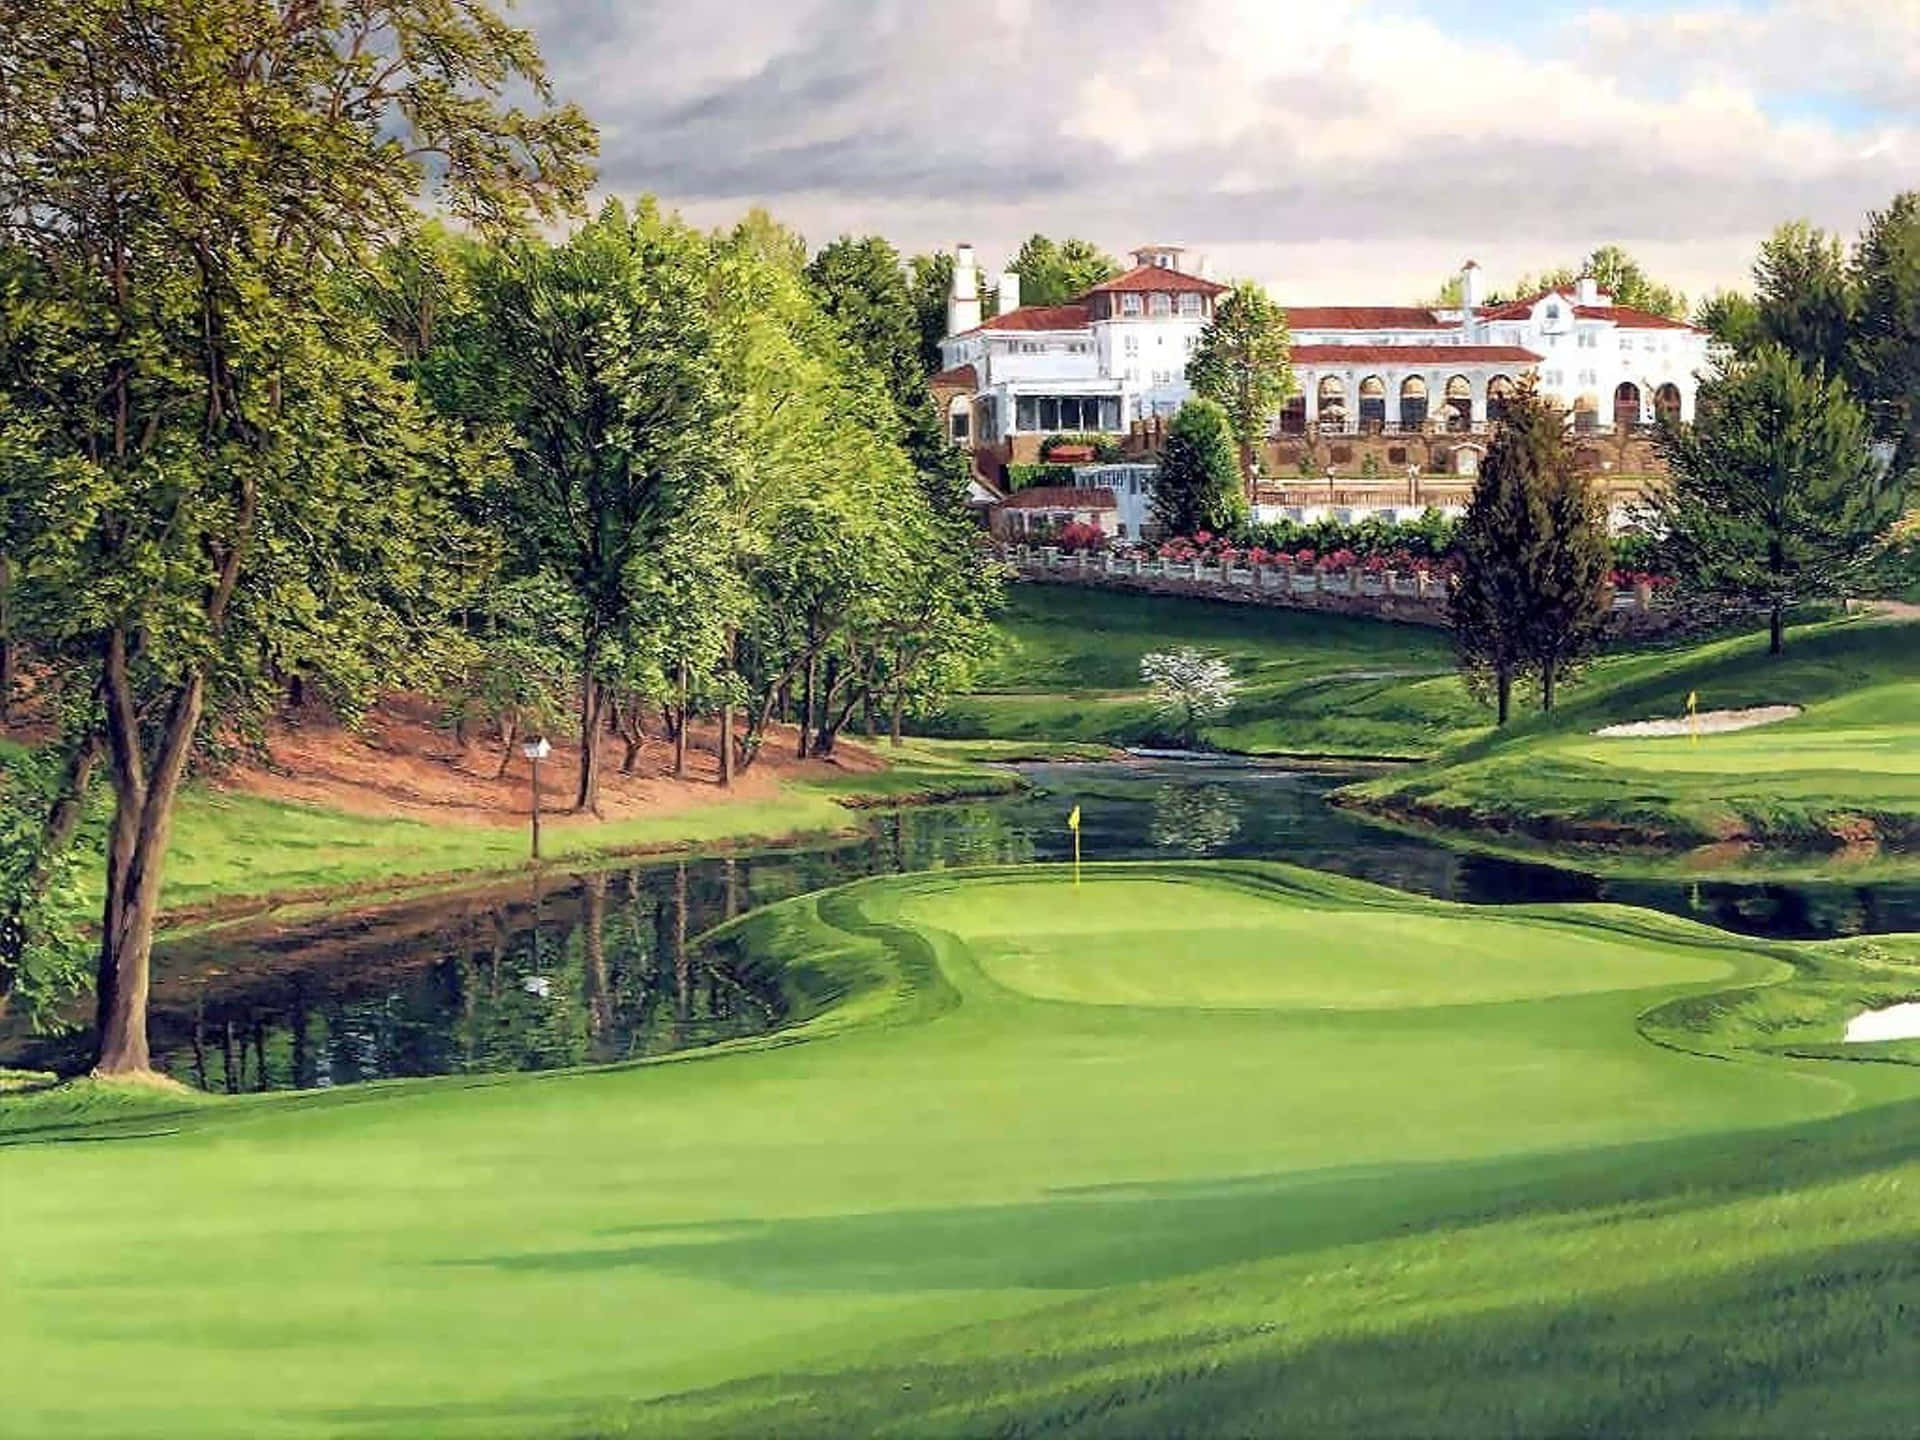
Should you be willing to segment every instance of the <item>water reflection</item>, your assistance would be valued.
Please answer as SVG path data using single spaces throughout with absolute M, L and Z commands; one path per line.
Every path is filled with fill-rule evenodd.
M 164 944 L 157 949 L 151 1037 L 157 1062 L 175 1076 L 206 1089 L 235 1091 L 339 1085 L 375 1078 L 540 1069 L 632 1059 L 766 1031 L 785 1020 L 780 988 L 739 956 L 701 948 L 701 933 L 750 908 L 864 875 L 1071 858 L 1067 813 L 1079 805 L 1087 860 L 1211 856 L 1267 856 L 1436 896 L 1479 903 L 1607 900 L 1671 911 L 1736 931 L 1790 938 L 1920 929 L 1920 882 L 1788 884 L 1608 880 L 1588 873 L 1474 854 L 1371 824 L 1326 802 L 1326 793 L 1352 777 L 1233 764 L 1164 763 L 1028 767 L 1036 789 L 1015 799 L 879 813 L 860 838 L 824 848 L 699 860 L 659 861 L 404 902 L 298 924 L 257 924 Z M 84 1034 L 51 1040 L 0 1034 L 0 1063 L 84 1069 L 90 1046 Z

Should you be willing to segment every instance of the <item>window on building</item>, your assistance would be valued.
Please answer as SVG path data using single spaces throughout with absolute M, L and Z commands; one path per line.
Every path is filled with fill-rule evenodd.
M 1130 334 L 1125 337 L 1124 349 L 1127 355 L 1137 355 L 1139 351 L 1139 336 Z
M 1142 303 L 1140 294 L 1130 292 L 1122 294 L 1122 315 L 1137 316 L 1142 313 Z
M 1119 396 L 1019 396 L 1016 402 L 1016 429 L 1022 432 L 1046 434 L 1095 431 L 1116 432 L 1120 429 Z
M 1150 298 L 1150 314 L 1156 317 L 1171 316 L 1173 309 L 1172 296 L 1166 293 L 1156 292 Z
M 1197 293 L 1190 292 L 1181 294 L 1179 300 L 1179 312 L 1183 317 L 1192 318 L 1199 318 L 1203 313 L 1203 307 L 1202 296 Z

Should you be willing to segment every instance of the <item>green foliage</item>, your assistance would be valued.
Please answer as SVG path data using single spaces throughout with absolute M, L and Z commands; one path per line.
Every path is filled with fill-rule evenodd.
M 1618 245 L 1608 244 L 1597 248 L 1576 265 L 1556 267 L 1534 275 L 1522 275 L 1517 281 L 1488 295 L 1484 303 L 1498 305 L 1528 299 L 1550 289 L 1571 293 L 1583 274 L 1594 278 L 1600 290 L 1610 295 L 1613 303 L 1680 320 L 1688 312 L 1684 293 L 1655 281 L 1635 257 Z M 1462 304 L 1461 281 L 1457 275 L 1449 278 L 1432 301 L 1444 309 Z
M 1693 324 L 1709 333 L 1715 341 L 1741 352 L 1749 350 L 1761 343 L 1761 319 L 1758 305 L 1751 297 L 1736 291 L 1720 290 L 1706 297 L 1697 306 L 1692 319 Z
M 1229 533 L 1246 520 L 1247 505 L 1231 424 L 1226 411 L 1215 402 L 1199 398 L 1184 405 L 1168 429 L 1152 494 L 1153 517 L 1167 534 L 1192 535 L 1202 531 Z
M 1290 333 L 1285 313 L 1257 283 L 1243 280 L 1219 300 L 1187 365 L 1187 374 L 1196 394 L 1217 403 L 1224 409 L 1239 447 L 1242 476 L 1251 484 L 1255 453 L 1275 415 L 1293 391 Z
M 115 802 L 100 956 L 101 1068 L 137 1072 L 147 1065 L 143 999 L 172 810 L 207 714 L 245 725 L 289 679 L 316 680 L 348 711 L 375 686 L 416 681 L 445 658 L 449 617 L 491 558 L 454 505 L 475 468 L 469 435 L 424 413 L 371 323 L 347 299 L 385 244 L 413 231 L 423 193 L 451 216 L 493 233 L 570 211 L 588 187 L 594 134 L 576 109 L 552 106 L 534 42 L 479 1 L 371 0 L 366 4 L 263 7 L 248 0 L 172 0 L 166 6 L 81 0 L 0 9 L 7 63 L 0 65 L 0 242 L 34 275 L 35 302 L 6 321 L 16 340 L 0 358 L 0 445 L 71 521 L 25 537 L 36 584 L 65 599 L 31 640 L 71 693 L 100 692 Z M 531 97 L 531 111 L 502 99 L 511 90 Z
M 1234 537 L 1242 547 L 1258 545 L 1270 551 L 1296 552 L 1307 547 L 1322 555 L 1345 549 L 1363 557 L 1403 551 L 1413 556 L 1438 560 L 1450 555 L 1457 547 L 1458 523 L 1436 508 L 1427 507 L 1417 519 L 1390 521 L 1376 514 L 1349 523 L 1328 516 L 1309 523 L 1281 520 L 1245 526 Z
M 1857 299 L 1840 237 L 1801 221 L 1780 226 L 1762 245 L 1754 270 L 1758 324 L 1751 331 L 1754 344 L 1780 346 L 1809 367 L 1818 366 L 1834 377 L 1846 374 Z
M 1871 214 L 1854 253 L 1852 273 L 1858 297 L 1850 364 L 1875 437 L 1897 444 L 1896 468 L 1907 471 L 1920 467 L 1920 191 L 1910 191 L 1896 197 L 1885 210 Z
M 1024 242 L 1010 267 L 1020 277 L 1022 306 L 1049 306 L 1069 303 L 1093 287 L 1119 275 L 1122 267 L 1116 260 L 1088 242 L 1073 237 L 1059 243 L 1038 232 Z
M 1071 486 L 1076 482 L 1073 466 L 1044 463 L 1028 464 L 1012 464 L 1007 467 L 1008 485 L 1015 492 L 1037 486 Z
M 61 1007 L 85 991 L 91 980 L 92 945 L 82 928 L 92 907 L 85 883 L 92 845 L 71 835 L 50 841 L 45 821 L 59 799 L 64 769 L 61 756 L 51 747 L 42 750 L 13 752 L 0 760 L 0 1015 L 19 1014 L 38 1030 L 58 1026 Z
M 931 254 L 916 254 L 909 262 L 909 284 L 916 327 L 919 335 L 919 362 L 924 372 L 930 376 L 942 369 L 940 342 L 947 336 L 948 308 L 954 275 L 955 259 L 951 252 L 942 251 Z
M 1739 596 L 1770 610 L 1775 648 L 1782 643 L 1785 611 L 1796 603 L 1844 592 L 1901 514 L 1907 483 L 1872 454 L 1867 419 L 1841 379 L 1807 368 L 1789 351 L 1769 344 L 1749 359 L 1733 359 L 1702 388 L 1697 424 L 1664 430 L 1660 441 L 1672 478 L 1651 500 L 1651 528 L 1667 536 L 1665 547 L 1677 574 L 1698 588 Z
M 1543 709 L 1552 710 L 1558 683 L 1598 641 L 1605 616 L 1604 586 L 1611 559 L 1604 510 L 1590 484 L 1575 470 L 1568 448 L 1563 414 L 1528 385 L 1516 394 L 1486 456 L 1458 537 L 1459 568 L 1450 597 L 1450 618 L 1462 668 L 1471 683 L 1492 692 L 1500 725 L 1507 723 L 1513 683 L 1524 675 L 1538 678 Z

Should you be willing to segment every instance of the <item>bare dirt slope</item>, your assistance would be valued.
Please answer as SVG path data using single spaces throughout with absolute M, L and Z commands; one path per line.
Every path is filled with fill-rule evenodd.
M 220 789 L 363 815 L 478 825 L 523 823 L 531 807 L 530 765 L 516 747 L 504 775 L 499 774 L 501 750 L 497 740 L 475 739 L 463 748 L 426 701 L 399 696 L 383 702 L 351 731 L 325 716 L 306 715 L 277 722 L 269 730 L 265 756 L 235 763 L 208 778 Z M 625 742 L 610 736 L 603 740 L 602 814 L 606 819 L 665 814 L 717 803 L 771 798 L 782 781 L 868 772 L 884 768 L 884 762 L 864 745 L 842 738 L 832 760 L 797 761 L 792 727 L 772 732 L 756 763 L 727 792 L 718 788 L 717 726 L 694 727 L 686 779 L 675 778 L 671 742 L 650 733 L 630 774 L 621 771 Z M 540 766 L 542 809 L 564 824 L 573 803 L 578 741 L 553 737 L 553 752 Z

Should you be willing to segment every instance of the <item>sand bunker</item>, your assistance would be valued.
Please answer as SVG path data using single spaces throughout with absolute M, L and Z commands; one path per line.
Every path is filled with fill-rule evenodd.
M 1847 1022 L 1843 1038 L 1845 1043 L 1867 1043 L 1892 1040 L 1920 1038 L 1920 1003 L 1903 1003 L 1875 1011 L 1866 1012 Z
M 1793 705 L 1775 705 L 1741 709 L 1704 711 L 1692 718 L 1653 719 L 1604 727 L 1594 732 L 1596 736 L 1607 738 L 1635 738 L 1685 736 L 1697 732 L 1701 734 L 1723 733 L 1757 727 L 1789 719 L 1802 713 L 1801 707 Z

